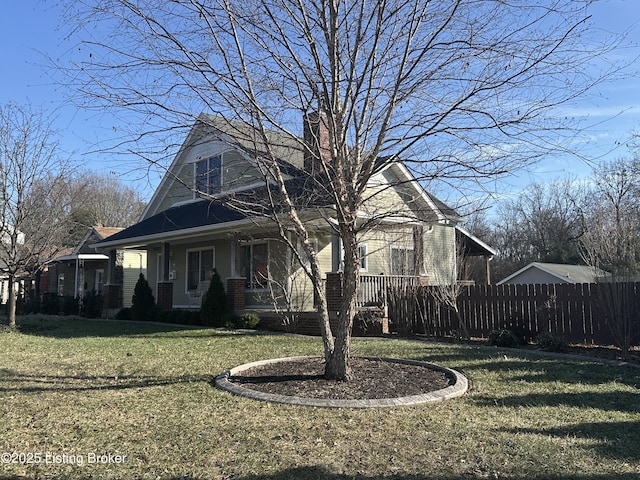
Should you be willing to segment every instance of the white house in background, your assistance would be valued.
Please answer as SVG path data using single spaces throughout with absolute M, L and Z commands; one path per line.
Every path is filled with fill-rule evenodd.
M 532 262 L 524 267 L 498 282 L 497 285 L 508 284 L 552 284 L 565 283 L 572 284 L 595 283 L 598 279 L 609 275 L 606 271 L 589 266 L 550 263 Z
M 8 276 L 5 270 L 6 263 L 0 257 L 0 304 L 5 304 L 8 300 L 9 285 Z M 10 225 L 0 225 L 0 242 L 5 245 L 9 245 L 12 242 L 10 237 L 14 232 L 14 227 Z M 23 245 L 25 241 L 25 236 L 23 232 L 18 232 L 17 237 L 17 242 L 19 245 Z M 0 249 L 1 254 L 2 249 Z

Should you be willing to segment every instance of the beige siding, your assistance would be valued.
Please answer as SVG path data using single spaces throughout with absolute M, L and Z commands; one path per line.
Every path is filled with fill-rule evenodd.
M 431 284 L 447 284 L 455 281 L 457 274 L 456 268 L 455 235 L 455 229 L 449 226 L 439 225 L 434 225 L 429 229 L 425 229 L 424 236 L 425 264 L 425 268 Z
M 161 212 L 179 203 L 195 199 L 193 191 L 194 187 L 195 163 L 200 160 L 215 155 L 222 155 L 222 190 L 235 190 L 261 182 L 261 175 L 257 168 L 238 151 L 231 150 L 227 144 L 213 139 L 209 142 L 202 142 L 182 150 L 164 179 L 160 189 L 155 196 L 145 218 L 147 218 Z
M 132 299 L 135 287 L 141 272 L 149 282 L 147 275 L 147 252 L 142 250 L 124 250 L 123 267 L 123 307 L 130 307 L 132 303 Z
M 165 190 L 164 195 L 161 199 L 155 211 L 150 216 L 168 209 L 169 208 L 178 203 L 192 200 L 194 197 L 192 189 L 193 187 L 193 183 L 194 171 L 193 164 L 183 164 L 176 168 L 171 174 L 176 176 L 176 177 Z

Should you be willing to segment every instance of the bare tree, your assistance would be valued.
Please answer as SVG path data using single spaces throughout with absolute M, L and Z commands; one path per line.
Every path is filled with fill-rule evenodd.
M 598 279 L 596 291 L 605 321 L 616 345 L 621 349 L 623 359 L 628 357 L 630 348 L 637 339 L 638 326 L 640 325 L 640 314 L 636 307 L 637 291 L 635 282 L 640 271 L 640 159 L 632 157 L 599 164 L 593 171 L 593 186 L 589 202 L 585 204 L 587 223 L 587 230 L 582 240 L 583 253 L 585 261 L 596 269 L 609 272 Z
M 582 240 L 583 254 L 588 264 L 608 271 L 618 276 L 627 276 L 639 273 L 640 265 L 640 158 L 632 157 L 599 164 L 594 170 L 592 191 L 589 197 L 590 201 L 584 205 L 587 226 L 587 230 Z
M 76 245 L 86 233 L 87 229 L 93 226 L 112 227 L 128 227 L 139 220 L 144 210 L 146 204 L 142 200 L 138 192 L 127 186 L 116 176 L 85 171 L 75 174 L 72 178 L 68 179 L 70 195 L 70 209 L 69 213 L 73 235 L 71 239 L 72 245 Z
M 44 261 L 54 255 L 65 242 L 69 226 L 66 219 L 68 193 L 64 179 L 68 171 L 68 165 L 58 157 L 52 130 L 41 115 L 13 104 L 0 106 L 0 272 L 9 278 L 8 317 L 10 328 L 15 329 L 16 290 L 14 285 L 20 276 L 32 274 L 40 269 Z
M 587 197 L 584 186 L 570 178 L 543 184 L 535 183 L 529 186 L 515 198 L 505 200 L 499 204 L 490 243 L 500 251 L 500 257 L 494 261 L 494 271 L 499 279 L 532 262 L 573 263 L 581 263 L 580 241 L 585 229 L 584 202 Z
M 257 161 L 273 191 L 272 217 L 294 253 L 301 244 L 300 263 L 314 286 L 323 337 L 327 378 L 349 379 L 348 360 L 359 273 L 358 238 L 381 219 L 381 215 L 363 218 L 362 209 L 381 191 L 369 188 L 372 177 L 402 159 L 420 182 L 440 177 L 455 185 L 467 180 L 482 182 L 531 163 L 545 150 L 559 149 L 560 142 L 573 134 L 556 108 L 580 94 L 594 82 L 584 72 L 596 49 L 583 43 L 588 36 L 586 1 L 566 0 L 529 1 L 467 0 L 436 2 L 425 0 L 267 0 L 213 1 L 108 0 L 72 2 L 65 20 L 82 39 L 71 60 L 71 77 L 82 94 L 100 108 L 112 106 L 141 114 L 135 128 L 136 149 L 147 161 L 158 162 L 165 153 L 165 145 L 152 152 L 159 130 L 175 133 L 175 128 L 189 126 L 198 112 L 205 109 L 238 129 L 259 153 Z M 313 174 L 304 188 L 323 195 L 337 222 L 331 224 L 344 246 L 344 293 L 337 331 L 331 331 L 318 260 L 304 218 L 309 199 L 292 190 L 272 132 L 291 140 L 299 136 L 297 118 L 317 111 L 316 122 L 324 123 L 326 135 L 318 140 L 320 148 L 308 155 Z M 264 214 L 266 207 L 245 202 L 237 208 Z

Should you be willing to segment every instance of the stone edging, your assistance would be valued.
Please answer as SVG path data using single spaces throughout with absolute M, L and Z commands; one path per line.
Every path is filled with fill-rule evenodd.
M 298 397 L 261 392 L 244 387 L 229 380 L 229 378 L 250 368 L 278 362 L 301 360 L 307 358 L 321 358 L 300 356 L 257 361 L 238 366 L 222 373 L 216 377 L 215 384 L 217 388 L 242 397 L 264 401 L 303 406 L 331 408 L 364 408 L 409 406 L 437 402 L 461 396 L 468 390 L 468 382 L 465 376 L 455 370 L 432 363 L 401 359 L 374 357 L 361 357 L 367 359 L 421 366 L 447 373 L 455 379 L 455 383 L 441 390 L 403 397 L 378 399 L 348 400 L 325 399 Z

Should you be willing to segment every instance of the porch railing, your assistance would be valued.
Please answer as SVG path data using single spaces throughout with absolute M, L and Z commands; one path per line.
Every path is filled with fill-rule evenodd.
M 360 282 L 358 290 L 357 301 L 357 308 L 370 307 L 382 307 L 387 305 L 387 292 L 390 287 L 401 288 L 420 285 L 421 278 L 417 276 L 399 275 L 360 275 Z

